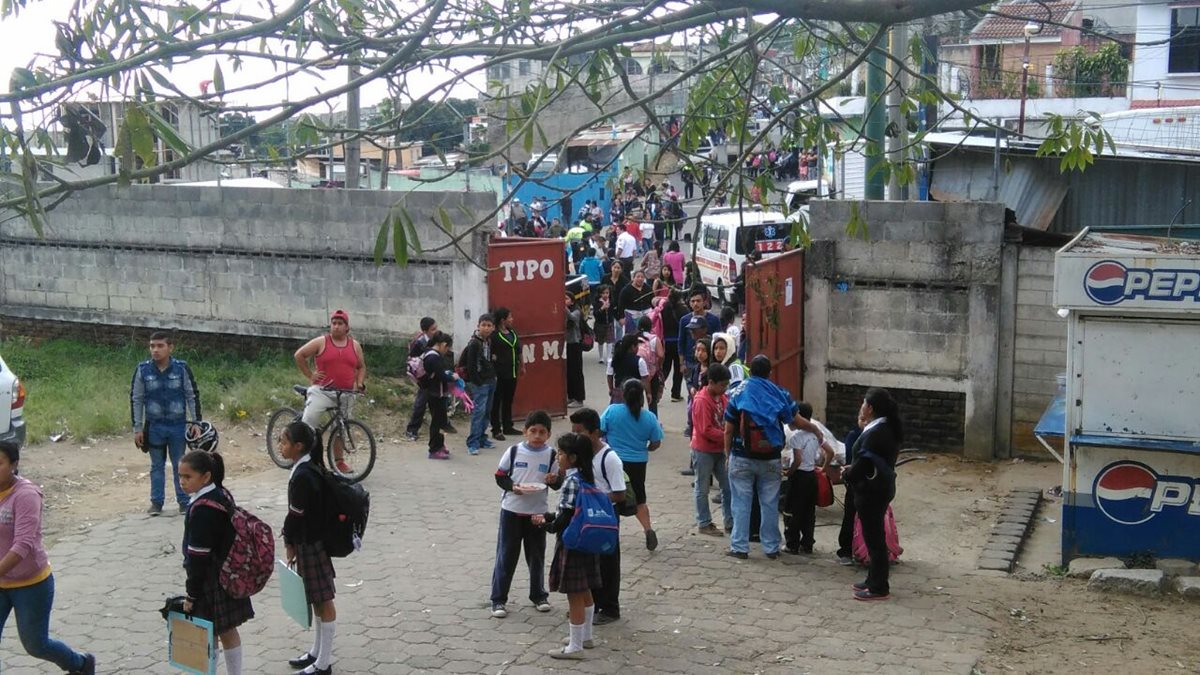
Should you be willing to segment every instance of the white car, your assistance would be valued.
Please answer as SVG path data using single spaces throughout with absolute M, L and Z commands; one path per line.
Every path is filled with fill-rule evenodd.
M 4 361 L 0 357 L 0 441 L 9 441 L 16 442 L 18 446 L 23 446 L 26 435 L 26 429 L 23 414 L 23 409 L 25 398 L 25 389 L 17 376 L 12 372 Z

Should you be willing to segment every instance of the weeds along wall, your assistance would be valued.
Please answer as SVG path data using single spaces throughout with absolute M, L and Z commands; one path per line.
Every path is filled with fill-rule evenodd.
M 474 231 L 456 242 L 438 223 L 446 213 L 461 234 L 495 207 L 493 192 L 399 193 L 378 191 L 137 185 L 126 188 L 110 186 L 76 194 L 51 211 L 41 239 L 20 217 L 0 223 L 0 320 L 19 327 L 43 321 L 139 328 L 171 328 L 199 333 L 301 339 L 320 333 L 334 308 L 349 311 L 353 333 L 368 344 L 413 336 L 421 316 L 432 316 L 459 336 L 469 335 L 486 304 L 486 232 Z M 389 255 L 380 267 L 373 260 L 378 228 L 393 206 L 405 209 L 414 224 L 424 251 L 401 267 Z

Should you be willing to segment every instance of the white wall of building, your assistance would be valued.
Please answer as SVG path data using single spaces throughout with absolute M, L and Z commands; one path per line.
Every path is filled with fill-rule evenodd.
M 1194 101 L 1200 99 L 1200 73 L 1168 73 L 1169 45 L 1166 41 L 1171 31 L 1172 8 L 1168 3 L 1143 2 L 1137 6 L 1137 46 L 1131 70 L 1132 98 L 1134 102 L 1153 102 L 1162 101 L 1165 106 L 1174 101 Z

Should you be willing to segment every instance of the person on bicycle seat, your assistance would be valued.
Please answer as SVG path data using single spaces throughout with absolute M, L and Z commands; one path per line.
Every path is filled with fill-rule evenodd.
M 312 339 L 295 352 L 294 356 L 297 367 L 310 383 L 306 397 L 302 420 L 316 429 L 322 413 L 338 405 L 338 398 L 332 390 L 351 390 L 360 392 L 365 389 L 366 367 L 361 344 L 349 335 L 349 318 L 346 310 L 338 309 L 331 314 L 329 333 Z M 338 471 L 344 474 L 351 473 L 351 468 L 344 462 L 344 448 L 338 443 L 334 449 L 335 466 Z M 347 418 L 352 417 L 353 396 L 341 396 L 341 413 Z M 310 368 L 310 358 L 314 364 Z

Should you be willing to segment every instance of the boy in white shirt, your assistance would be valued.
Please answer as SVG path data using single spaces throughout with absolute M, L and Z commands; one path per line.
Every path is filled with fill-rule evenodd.
M 543 411 L 534 411 L 527 416 L 524 428 L 524 441 L 508 448 L 502 456 L 495 474 L 496 484 L 503 489 L 498 531 L 497 554 L 493 573 L 491 593 L 491 615 L 496 618 L 506 618 L 508 594 L 523 547 L 530 575 L 530 599 L 538 612 L 549 612 L 548 593 L 544 584 L 545 530 L 532 524 L 531 516 L 546 514 L 548 487 L 557 487 L 561 481 L 553 447 L 549 445 L 551 422 L 549 415 Z
M 789 432 L 781 462 L 788 476 L 788 483 L 785 516 L 785 552 L 794 555 L 801 553 L 812 554 L 814 545 L 815 513 L 817 494 L 816 467 L 828 465 L 832 457 L 831 449 L 822 446 L 813 433 L 797 429 Z M 812 420 L 812 406 L 805 402 L 798 402 L 798 412 L 805 420 Z

